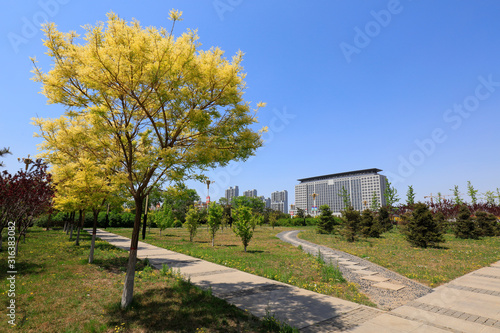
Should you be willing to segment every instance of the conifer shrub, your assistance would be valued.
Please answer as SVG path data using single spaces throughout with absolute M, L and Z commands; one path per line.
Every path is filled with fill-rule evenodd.
M 471 218 L 471 213 L 466 205 L 462 205 L 459 210 L 454 227 L 454 233 L 456 238 L 467 239 L 477 239 L 479 235 L 476 225 L 476 221 Z
M 404 231 L 406 240 L 414 246 L 425 248 L 429 246 L 436 246 L 440 243 L 444 242 L 443 234 L 427 205 L 423 203 L 415 203 L 414 209 L 409 218 Z
M 476 215 L 476 217 L 475 222 L 476 220 L 477 234 L 480 236 L 488 237 L 492 236 L 495 236 L 496 232 L 495 227 L 496 221 L 496 217 L 495 217 L 491 214 L 489 214 L 484 211 L 477 211 L 475 215 Z
M 378 211 L 378 213 L 376 219 L 378 225 L 381 230 L 382 234 L 384 232 L 390 231 L 393 227 L 393 225 L 390 218 L 389 210 L 387 206 L 381 206 Z
M 336 220 L 333 215 L 328 205 L 323 205 L 321 206 L 320 207 L 320 214 L 317 226 L 317 232 L 321 234 L 330 234 L 334 232 L 334 229 L 337 224 Z
M 367 209 L 365 209 L 362 213 L 360 219 L 360 234 L 364 237 L 373 237 L 377 238 L 380 237 L 381 231 L 379 225 L 375 219 L 371 210 Z
M 342 219 L 344 223 L 342 233 L 346 240 L 350 242 L 354 242 L 359 234 L 360 222 L 360 213 L 351 206 L 350 206 L 342 212 Z

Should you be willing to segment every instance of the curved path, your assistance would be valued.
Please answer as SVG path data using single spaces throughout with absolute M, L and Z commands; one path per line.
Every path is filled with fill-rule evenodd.
M 338 267 L 345 278 L 349 281 L 357 284 L 363 293 L 367 295 L 381 308 L 387 310 L 391 310 L 430 293 L 432 289 L 387 269 L 363 259 L 350 254 L 306 241 L 298 238 L 297 236 L 300 230 L 294 231 L 286 231 L 277 235 L 278 238 L 295 246 L 301 246 L 304 251 L 316 256 L 320 253 L 324 261 Z
M 259 317 L 265 316 L 267 312 L 274 314 L 276 318 L 300 329 L 301 333 L 349 332 L 354 333 L 413 333 L 417 332 L 448 333 L 500 333 L 500 261 L 491 265 L 470 273 L 436 289 L 420 298 L 388 312 L 317 293 L 243 272 L 154 246 L 139 241 L 138 258 L 143 259 L 148 258 L 152 265 L 160 269 L 164 264 L 177 271 L 196 285 L 203 288 L 210 288 L 215 296 L 224 299 L 238 307 L 246 310 Z M 338 263 L 347 279 L 359 277 L 362 281 L 377 282 L 360 278 L 370 276 L 390 279 L 384 282 L 405 286 L 397 291 L 385 290 L 391 295 L 414 288 L 400 280 L 398 275 L 385 269 L 378 271 L 378 266 L 351 255 L 297 239 L 297 231 L 278 234 L 281 239 L 300 245 L 305 250 L 316 255 L 319 249 L 325 259 Z M 115 246 L 129 251 L 130 239 L 98 229 L 97 236 Z M 365 271 L 364 275 L 355 271 Z

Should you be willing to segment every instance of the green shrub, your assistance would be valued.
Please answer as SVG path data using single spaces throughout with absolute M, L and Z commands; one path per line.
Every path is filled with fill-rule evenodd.
M 454 233 L 456 238 L 467 239 L 477 239 L 479 235 L 476 225 L 476 221 L 471 218 L 471 213 L 466 205 L 462 205 L 459 210 L 454 227 Z
M 328 205 L 321 205 L 320 208 L 321 214 L 320 212 L 319 220 L 317 226 L 317 232 L 321 234 L 329 234 L 333 233 L 334 229 L 337 224 L 335 219 Z
M 351 206 L 349 206 L 346 210 L 342 211 L 342 218 L 344 226 L 343 227 L 342 233 L 346 240 L 350 242 L 354 242 L 359 234 L 360 222 L 360 213 Z
M 377 238 L 381 236 L 380 235 L 382 231 L 380 226 L 375 219 L 371 210 L 367 209 L 365 209 L 362 213 L 360 220 L 360 232 L 362 236 L 367 237 L 373 237 Z
M 440 243 L 444 242 L 443 232 L 434 218 L 427 205 L 423 203 L 416 203 L 414 207 L 405 229 L 405 237 L 409 243 L 415 246 L 425 248 L 430 245 L 435 246 Z

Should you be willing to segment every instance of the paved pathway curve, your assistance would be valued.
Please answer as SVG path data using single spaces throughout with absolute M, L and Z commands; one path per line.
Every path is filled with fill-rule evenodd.
M 354 328 L 348 330 L 349 332 L 364 333 L 390 333 L 423 332 L 485 333 L 500 333 L 500 261 L 465 275 L 437 288 L 433 289 L 423 297 L 409 301 L 405 305 L 398 307 L 391 311 L 375 317 Z M 317 255 L 318 247 L 323 254 L 328 248 L 298 239 L 303 249 Z M 367 264 L 366 260 L 345 254 L 337 250 L 339 263 L 341 258 L 356 262 L 361 266 Z M 287 232 L 277 235 L 282 239 L 288 241 L 295 241 L 298 232 Z M 369 276 L 387 276 L 382 270 Z
M 320 294 L 209 262 L 151 245 L 140 241 L 137 254 L 140 259 L 148 259 L 153 266 L 161 269 L 162 263 L 178 271 L 196 285 L 202 288 L 211 288 L 215 296 L 224 299 L 242 309 L 247 310 L 258 317 L 263 317 L 268 312 L 306 333 L 346 332 L 367 333 L 445 332 L 464 333 L 500 333 L 500 261 L 490 266 L 478 270 L 437 288 L 430 293 L 390 312 L 386 312 L 333 297 Z M 130 239 L 98 229 L 97 236 L 115 246 L 129 251 Z
M 285 231 L 277 235 L 278 238 L 295 246 L 301 246 L 304 251 L 316 256 L 320 253 L 325 262 L 338 266 L 343 275 L 348 281 L 356 283 L 362 292 L 369 296 L 381 309 L 390 310 L 403 305 L 411 301 L 430 293 L 432 289 L 385 268 L 353 255 L 309 242 L 298 238 L 297 235 L 302 231 Z

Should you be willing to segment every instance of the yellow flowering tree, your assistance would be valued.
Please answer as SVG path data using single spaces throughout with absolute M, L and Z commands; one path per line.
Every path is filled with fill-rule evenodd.
M 117 169 L 114 159 L 107 156 L 108 150 L 102 148 L 106 146 L 106 137 L 93 137 L 92 128 L 83 116 L 68 118 L 63 116 L 57 119 L 34 119 L 34 124 L 38 126 L 40 130 L 36 135 L 44 139 L 39 148 L 44 152 L 40 155 L 52 165 L 52 172 L 56 186 L 55 207 L 63 211 L 80 211 L 80 216 L 75 245 L 79 245 L 80 233 L 82 228 L 86 210 L 91 210 L 93 214 L 93 231 L 88 263 L 93 263 L 93 256 L 95 245 L 98 214 L 103 208 L 105 204 L 111 202 L 125 180 L 123 172 L 112 172 Z
M 143 201 L 154 185 L 164 181 L 180 181 L 189 177 L 203 179 L 203 172 L 209 168 L 225 165 L 233 160 L 245 160 L 262 144 L 261 131 L 253 130 L 250 126 L 258 120 L 243 97 L 245 86 L 242 64 L 243 55 L 240 51 L 229 61 L 224 56 L 224 52 L 218 48 L 201 50 L 196 31 L 189 30 L 176 38 L 164 28 L 141 27 L 138 21 L 127 22 L 110 12 L 107 22 L 84 26 L 86 31 L 82 43 L 76 32 L 65 33 L 58 31 L 53 23 L 46 24 L 43 29 L 46 37 L 44 43 L 53 62 L 53 68 L 45 73 L 34 63 L 34 79 L 42 84 L 42 92 L 50 102 L 67 106 L 66 116 L 70 117 L 84 115 L 96 136 L 110 139 L 99 149 L 109 151 L 108 155 L 118 167 L 116 171 L 126 173 L 128 190 L 134 199 L 136 215 L 131 240 L 129 260 L 121 303 L 122 307 L 128 306 L 132 301 L 138 241 Z M 170 18 L 174 23 L 180 19 L 181 12 L 171 11 Z

